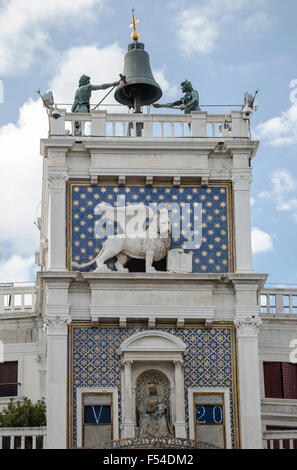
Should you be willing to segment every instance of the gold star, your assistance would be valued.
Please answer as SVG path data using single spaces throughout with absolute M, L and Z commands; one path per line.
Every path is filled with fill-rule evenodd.
M 105 187 L 102 187 L 101 190 L 102 193 L 105 193 L 107 191 Z
M 86 196 L 83 192 L 80 196 L 81 199 L 85 199 L 86 197 Z
M 207 270 L 207 266 L 204 265 L 200 268 L 204 271 L 206 271 Z
M 75 226 L 74 228 L 74 232 L 78 232 L 80 230 L 79 227 Z
M 218 271 L 222 270 L 221 269 L 221 268 L 218 264 L 216 267 L 217 272 Z
M 93 188 L 89 187 L 88 186 L 87 190 L 89 193 L 93 192 Z
M 221 252 L 216 252 L 216 256 L 219 257 L 221 256 Z
M 73 204 L 74 206 L 78 206 L 79 205 L 79 201 L 75 200 L 74 199 Z
M 205 195 L 201 195 L 200 198 L 201 200 L 205 200 L 206 198 L 206 196 Z
M 96 195 L 95 193 L 93 197 L 96 199 L 99 199 L 99 195 L 96 193 Z
M 76 213 L 74 216 L 75 219 L 78 219 L 79 218 L 79 214 Z
M 75 192 L 79 192 L 80 188 L 79 190 L 79 187 L 75 187 L 74 190 Z

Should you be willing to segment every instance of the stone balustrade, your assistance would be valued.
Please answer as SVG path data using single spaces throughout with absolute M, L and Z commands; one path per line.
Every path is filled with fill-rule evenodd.
M 142 137 L 147 138 L 178 138 L 183 137 L 206 138 L 249 138 L 248 124 L 240 111 L 232 111 L 228 114 L 209 114 L 206 112 L 194 112 L 188 115 L 182 114 L 149 114 L 119 113 L 109 113 L 106 111 L 92 111 L 89 113 L 71 113 L 66 111 L 66 109 L 59 109 L 61 117 L 57 119 L 50 118 L 50 124 L 49 135 L 52 137 L 58 136 L 103 137 L 136 137 L 136 123 L 140 123 L 142 130 Z
M 11 286 L 7 285 L 2 286 L 0 285 L 0 318 L 1 320 L 1 315 L 6 314 L 29 313 L 35 313 L 36 289 L 35 285 L 29 286 L 15 286 L 12 284 Z
M 276 431 L 265 431 L 263 434 L 263 449 L 297 449 L 297 430 L 288 431 L 290 430 L 279 431 L 275 430 Z
M 47 427 L 13 427 L 11 428 L 0 428 L 0 449 L 46 449 L 46 441 Z
M 260 299 L 261 313 L 263 315 L 270 315 L 296 315 L 297 320 L 297 289 L 279 288 L 272 289 L 266 288 L 261 291 Z

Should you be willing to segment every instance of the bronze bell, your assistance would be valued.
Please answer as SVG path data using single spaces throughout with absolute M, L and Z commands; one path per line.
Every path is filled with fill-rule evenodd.
M 140 112 L 140 106 L 149 105 L 159 100 L 162 95 L 162 91 L 158 83 L 155 81 L 151 70 L 148 53 L 144 49 L 144 44 L 136 41 L 128 46 L 128 51 L 125 56 L 124 61 L 123 75 L 125 75 L 127 83 L 121 83 L 116 89 L 114 96 L 119 103 L 135 108 L 135 112 Z

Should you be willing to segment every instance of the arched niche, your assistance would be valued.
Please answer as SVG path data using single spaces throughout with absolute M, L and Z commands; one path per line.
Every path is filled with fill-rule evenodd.
M 118 353 L 121 357 L 123 367 L 122 378 L 122 388 L 123 420 L 122 425 L 123 433 L 123 437 L 134 437 L 137 426 L 136 401 L 137 378 L 142 374 L 146 373 L 151 370 L 164 375 L 168 378 L 168 382 L 170 389 L 170 401 L 174 427 L 176 437 L 186 437 L 185 412 L 184 382 L 183 365 L 183 357 L 186 351 L 186 344 L 177 337 L 161 330 L 148 330 L 136 333 L 127 338 L 120 346 Z

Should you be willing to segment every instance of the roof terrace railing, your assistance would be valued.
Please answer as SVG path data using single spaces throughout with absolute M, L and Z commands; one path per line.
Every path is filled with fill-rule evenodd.
M 166 138 L 192 137 L 199 138 L 249 138 L 248 122 L 243 117 L 241 111 L 232 111 L 228 114 L 209 114 L 203 111 L 190 114 L 149 114 L 119 113 L 109 113 L 106 111 L 92 111 L 89 113 L 71 113 L 66 111 L 66 109 L 59 109 L 61 117 L 57 119 L 50 118 L 50 125 L 49 136 L 82 137 L 136 137 L 136 124 L 140 123 L 142 137 L 147 138 L 153 137 Z

